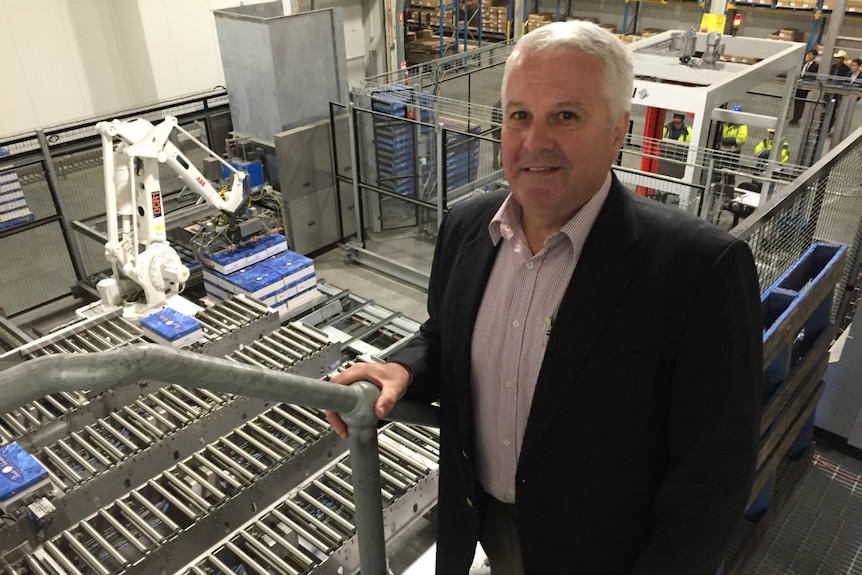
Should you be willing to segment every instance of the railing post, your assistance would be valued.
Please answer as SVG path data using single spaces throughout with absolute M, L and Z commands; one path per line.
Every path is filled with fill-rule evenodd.
M 385 539 L 382 508 L 380 465 L 378 454 L 377 418 L 374 412 L 374 404 L 381 391 L 372 384 L 364 381 L 355 383 L 350 386 L 361 389 L 360 398 L 355 409 L 349 413 L 341 414 L 348 426 L 350 457 L 351 477 L 354 490 L 355 520 L 356 534 L 360 557 L 360 570 L 363 575 L 386 575 L 388 571 L 385 548 Z

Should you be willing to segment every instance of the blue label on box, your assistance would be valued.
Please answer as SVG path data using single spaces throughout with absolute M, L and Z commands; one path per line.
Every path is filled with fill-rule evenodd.
M 155 334 L 169 341 L 173 341 L 190 334 L 202 328 L 202 324 L 197 320 L 170 308 L 166 308 L 162 310 L 141 319 L 141 324 Z
M 276 291 L 282 287 L 281 277 L 272 270 L 260 263 L 258 263 L 237 272 L 226 277 L 227 281 L 255 297 L 259 297 Z
M 0 448 L 0 501 L 6 501 L 12 496 L 37 484 L 47 477 L 47 472 L 43 466 L 17 443 L 14 442 Z

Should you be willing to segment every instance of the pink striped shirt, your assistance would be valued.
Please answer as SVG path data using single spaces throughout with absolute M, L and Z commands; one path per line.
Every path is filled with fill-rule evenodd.
M 474 327 L 471 351 L 471 377 L 475 416 L 478 479 L 486 492 L 502 502 L 514 503 L 516 468 L 533 396 L 553 320 L 589 233 L 606 199 L 611 183 L 610 172 L 599 192 L 558 231 L 546 239 L 541 250 L 533 256 L 520 223 L 521 207 L 510 194 L 488 225 L 493 245 L 500 244 Z

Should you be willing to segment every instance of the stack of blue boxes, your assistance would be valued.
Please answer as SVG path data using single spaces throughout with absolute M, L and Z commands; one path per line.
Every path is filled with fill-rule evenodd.
M 477 179 L 479 158 L 479 146 L 480 140 L 458 132 L 446 131 L 446 191 L 450 192 Z M 468 128 L 464 126 L 464 130 L 470 133 L 478 134 L 481 130 L 481 126 L 475 126 Z
M 268 236 L 262 236 L 256 241 L 240 245 L 233 249 L 213 254 L 210 261 L 205 262 L 204 283 L 208 295 L 223 301 L 235 294 L 243 294 L 256 299 L 282 313 L 296 308 L 318 297 L 317 280 L 313 260 L 289 250 L 284 235 L 272 234 Z
M 202 324 L 196 319 L 171 308 L 167 307 L 141 319 L 141 327 L 147 337 L 156 342 L 176 348 L 182 348 L 203 339 L 204 335 Z
M 415 136 L 418 128 L 415 124 L 379 115 L 374 115 L 374 129 L 377 157 L 378 187 L 402 195 L 417 198 L 416 186 L 417 178 L 415 174 L 417 164 L 416 157 L 417 142 Z M 431 122 L 431 113 L 429 109 L 432 105 L 429 97 L 416 92 L 414 87 L 394 84 L 372 96 L 372 110 L 400 118 L 409 118 L 410 112 L 408 105 L 418 105 L 419 115 L 416 119 L 425 122 Z M 434 165 L 423 164 L 417 181 L 421 183 L 436 175 Z M 422 138 L 430 140 L 433 136 L 430 126 L 420 126 L 418 131 Z
M 0 230 L 12 227 L 33 220 L 34 216 L 29 209 L 21 184 L 16 171 L 10 169 L 0 171 Z M 0 158 L 9 154 L 7 149 L 0 147 Z

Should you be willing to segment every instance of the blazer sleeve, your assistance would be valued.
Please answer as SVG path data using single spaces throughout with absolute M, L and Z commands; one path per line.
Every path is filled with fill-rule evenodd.
M 756 463 L 761 408 L 762 362 L 762 325 L 759 286 L 753 259 L 746 243 L 735 239 L 716 260 L 702 285 L 688 287 L 697 290 L 682 330 L 667 394 L 669 399 L 667 423 L 668 460 L 655 502 L 653 529 L 637 557 L 633 575 L 655 575 L 675 573 L 714 575 L 722 560 L 725 548 L 741 518 L 751 489 Z

